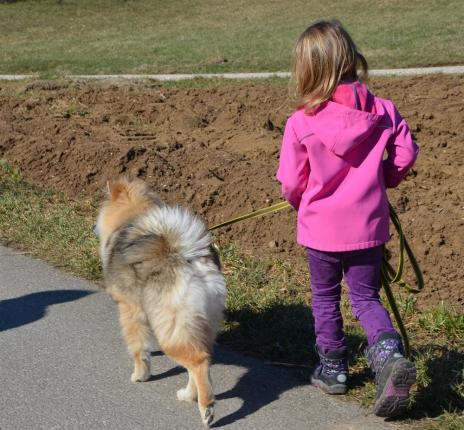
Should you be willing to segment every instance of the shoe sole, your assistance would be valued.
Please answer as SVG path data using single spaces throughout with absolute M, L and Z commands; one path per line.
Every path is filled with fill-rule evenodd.
M 347 385 L 337 384 L 330 386 L 326 384 L 322 381 L 311 377 L 311 384 L 316 387 L 320 389 L 327 394 L 333 394 L 335 395 L 346 394 L 347 390 Z
M 409 390 L 416 380 L 416 369 L 413 363 L 404 358 L 397 361 L 394 365 L 383 389 L 382 393 L 375 403 L 374 408 L 375 415 L 382 417 L 395 417 L 404 414 L 410 405 Z

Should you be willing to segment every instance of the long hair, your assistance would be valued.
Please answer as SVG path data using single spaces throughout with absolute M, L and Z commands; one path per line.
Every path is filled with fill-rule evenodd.
M 330 99 L 337 85 L 343 80 L 363 80 L 367 79 L 368 66 L 366 60 L 358 50 L 352 39 L 339 21 L 335 20 L 316 22 L 306 29 L 301 35 L 294 46 L 292 66 L 292 89 L 297 108 L 304 108 L 309 113 L 314 113 L 320 105 Z

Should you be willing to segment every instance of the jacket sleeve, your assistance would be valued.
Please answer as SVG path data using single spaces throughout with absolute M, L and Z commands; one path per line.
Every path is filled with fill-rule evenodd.
M 401 116 L 396 107 L 394 107 L 393 120 L 393 133 L 386 147 L 388 157 L 383 162 L 383 169 L 386 188 L 393 188 L 398 186 L 405 177 L 417 158 L 419 148 L 412 139 L 409 128 L 405 120 Z
M 300 143 L 291 124 L 287 121 L 284 133 L 281 149 L 279 166 L 276 177 L 281 184 L 282 194 L 285 198 L 295 209 L 299 208 L 302 195 L 306 188 L 309 179 L 310 167 L 306 147 Z

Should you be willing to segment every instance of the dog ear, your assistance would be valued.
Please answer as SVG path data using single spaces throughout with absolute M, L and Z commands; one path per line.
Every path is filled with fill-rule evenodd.
M 108 193 L 111 198 L 112 202 L 118 200 L 121 196 L 126 195 L 127 195 L 128 191 L 127 188 L 127 184 L 118 181 L 114 182 L 107 181 L 107 185 Z

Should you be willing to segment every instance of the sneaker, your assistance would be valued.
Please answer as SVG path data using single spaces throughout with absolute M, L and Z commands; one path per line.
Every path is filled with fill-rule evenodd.
M 347 391 L 348 369 L 348 365 L 345 351 L 334 351 L 327 354 L 323 354 L 316 348 L 319 354 L 320 362 L 312 374 L 311 379 L 311 384 L 319 388 L 327 394 L 345 394 Z
M 384 333 L 379 338 L 376 343 L 367 349 L 366 353 L 369 364 L 375 376 L 377 386 L 377 390 L 374 407 L 374 414 L 381 417 L 393 417 L 402 415 L 406 412 L 410 404 L 409 390 L 416 380 L 416 369 L 414 364 L 403 356 L 403 349 L 401 339 L 399 335 L 395 333 Z

